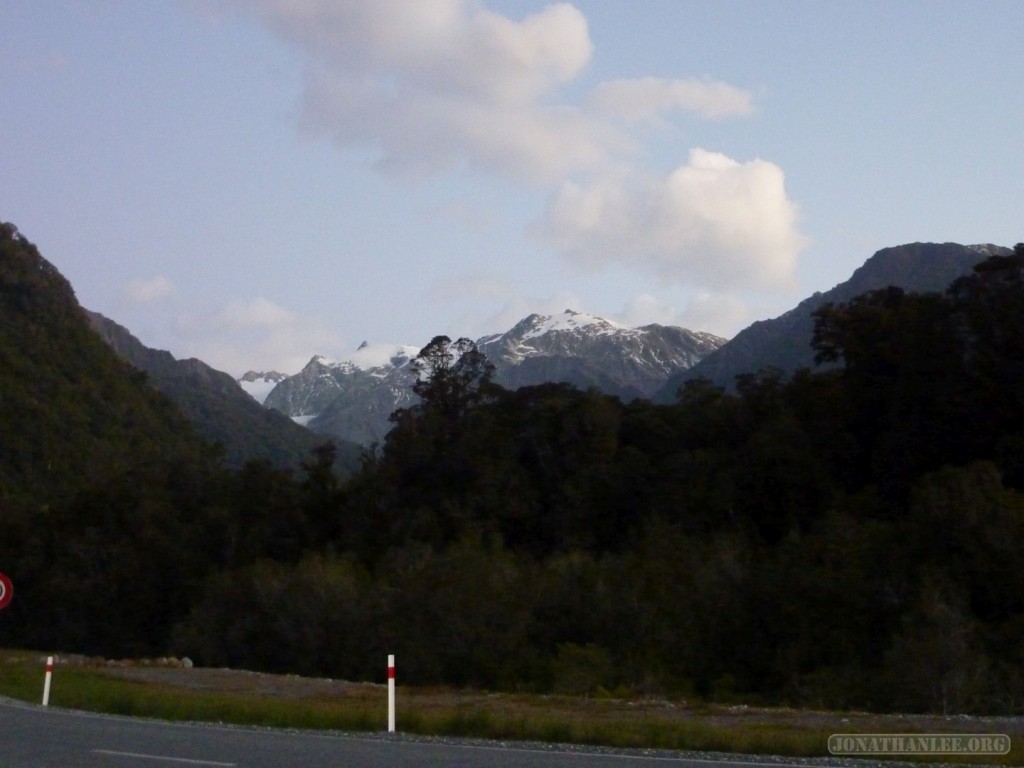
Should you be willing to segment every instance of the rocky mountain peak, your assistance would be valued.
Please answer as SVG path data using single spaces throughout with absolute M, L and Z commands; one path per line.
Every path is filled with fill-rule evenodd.
M 600 317 L 569 309 L 558 315 L 529 314 L 504 333 L 488 335 L 476 341 L 477 347 L 496 367 L 495 382 L 511 389 L 548 382 L 565 382 L 583 389 L 592 387 L 627 400 L 651 395 L 673 372 L 692 365 L 726 340 L 680 328 L 654 325 L 631 329 Z M 413 404 L 412 387 L 415 373 L 409 364 L 421 351 L 417 346 L 361 343 L 355 352 L 338 361 L 316 355 L 300 373 L 279 383 L 267 398 L 265 404 L 320 432 L 367 444 L 381 441 L 391 425 L 388 418 L 395 409 Z

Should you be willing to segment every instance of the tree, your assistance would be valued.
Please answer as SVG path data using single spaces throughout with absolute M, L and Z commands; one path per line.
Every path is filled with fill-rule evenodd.
M 341 497 L 341 485 L 334 470 L 337 454 L 337 446 L 332 442 L 327 442 L 314 449 L 311 459 L 303 463 L 302 467 L 306 474 L 301 486 L 306 522 L 311 539 L 303 543 L 307 546 L 335 542 L 342 538 L 344 533 L 342 524 L 340 507 Z
M 496 399 L 503 390 L 490 382 L 495 368 L 468 338 L 453 342 L 446 336 L 436 336 L 412 361 L 411 366 L 417 377 L 412 389 L 419 399 L 415 405 L 394 412 L 390 419 L 395 425 L 386 437 L 382 457 L 366 466 L 372 470 L 372 481 L 363 489 L 370 494 L 362 497 L 364 521 L 371 516 L 376 523 L 388 527 L 392 544 L 413 540 L 431 542 L 438 545 L 457 539 L 464 528 L 480 517 L 473 492 L 477 477 L 486 470 L 472 424 L 480 418 L 481 406 Z
M 485 394 L 494 374 L 494 366 L 470 339 L 464 337 L 452 342 L 448 336 L 435 336 L 430 343 L 421 350 L 411 364 L 418 377 L 413 386 L 414 393 L 419 396 L 425 409 L 435 411 L 449 419 L 456 419 L 464 415 L 471 406 L 480 401 Z
M 860 295 L 845 305 L 826 305 L 816 312 L 813 343 L 816 363 L 843 361 L 842 384 L 850 406 L 848 431 L 857 440 L 858 483 L 877 482 L 895 499 L 904 494 L 915 477 L 949 463 L 962 463 L 969 458 L 970 433 L 974 428 L 968 417 L 970 392 L 964 388 L 964 356 L 951 301 L 939 293 L 915 294 L 891 287 Z
M 958 279 L 950 288 L 948 294 L 954 306 L 960 338 L 965 350 L 966 373 L 972 404 L 970 437 L 978 458 L 995 458 L 1006 473 L 1007 481 L 1015 487 L 1024 487 L 1024 393 L 1019 385 L 1024 375 L 1024 243 L 1019 243 L 1010 256 L 995 256 L 976 265 L 974 274 Z

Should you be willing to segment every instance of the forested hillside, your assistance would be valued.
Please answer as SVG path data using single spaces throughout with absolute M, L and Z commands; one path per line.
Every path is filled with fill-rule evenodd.
M 162 465 L 184 457 L 196 457 L 200 444 L 178 411 L 164 397 L 145 385 L 143 377 L 123 362 L 90 330 L 69 284 L 12 225 L 0 222 L 0 372 L 3 384 L 0 394 L 0 476 L 7 501 L 45 508 L 105 479 L 109 474 Z
M 279 412 L 264 408 L 242 389 L 232 377 L 196 359 L 176 360 L 169 352 L 147 348 L 126 329 L 98 313 L 86 312 L 90 325 L 114 350 L 120 357 L 145 374 L 154 387 L 168 396 L 183 413 L 203 439 L 223 448 L 225 465 L 236 469 L 253 460 L 264 460 L 279 468 L 298 468 L 316 447 L 331 439 L 300 426 Z M 360 449 L 358 445 L 338 442 L 336 470 L 341 475 L 351 474 L 357 466 Z
M 395 427 L 353 478 L 340 482 L 325 446 L 295 476 L 256 462 L 229 472 L 195 448 L 157 455 L 142 468 L 80 456 L 60 465 L 65 491 L 42 502 L 40 470 L 59 438 L 47 437 L 25 481 L 4 455 L 5 535 L 0 541 L 0 566 L 19 586 L 0 626 L 0 642 L 106 654 L 188 654 L 195 662 L 374 680 L 384 654 L 398 654 L 404 682 L 583 693 L 609 690 L 820 706 L 953 712 L 1020 713 L 1024 707 L 1024 396 L 1024 244 L 1009 255 L 990 258 L 943 293 L 916 294 L 885 288 L 815 312 L 813 354 L 841 366 L 784 378 L 770 369 L 741 376 L 733 394 L 702 380 L 688 382 L 674 404 L 631 403 L 558 383 L 509 391 L 493 384 L 493 367 L 471 341 L 436 337 L 418 356 L 417 404 L 394 415 Z M 66 418 L 38 397 L 31 426 L 73 439 L 91 424 Z M 38 338 L 50 332 L 31 289 L 9 308 L 4 277 L 4 315 L 20 311 Z M 3 275 L 32 248 L 5 229 Z M 41 358 L 13 370 L 27 382 Z M 9 371 L 0 369 L 6 401 Z
M 190 512 L 179 504 L 178 486 L 186 487 L 212 457 L 174 406 L 109 349 L 90 328 L 69 284 L 11 224 L 0 223 L 0 527 L 0 568 L 15 580 L 17 596 L 0 621 L 3 643 L 16 638 L 29 642 L 85 644 L 85 634 L 95 646 L 112 636 L 126 647 L 142 645 L 141 633 L 169 626 L 170 616 L 159 589 L 182 576 L 176 567 Z M 70 625 L 89 626 L 87 633 Z
M 967 246 L 954 243 L 913 243 L 882 249 L 875 253 L 844 282 L 823 293 L 816 293 L 778 317 L 756 322 L 741 331 L 726 344 L 705 357 L 692 367 L 677 373 L 651 399 L 657 402 L 672 402 L 683 382 L 703 377 L 728 389 L 732 387 L 737 375 L 767 367 L 776 367 L 789 374 L 801 368 L 813 366 L 813 351 L 808 342 L 814 328 L 814 313 L 827 303 L 846 303 L 861 294 L 893 285 L 915 292 L 941 292 L 956 279 L 970 273 L 975 265 L 989 256 L 1009 255 L 1010 249 L 989 244 Z

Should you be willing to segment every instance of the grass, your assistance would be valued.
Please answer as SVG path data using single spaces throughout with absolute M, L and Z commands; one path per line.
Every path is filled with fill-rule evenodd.
M 295 700 L 231 692 L 195 691 L 177 687 L 111 677 L 101 668 L 59 666 L 55 669 L 49 705 L 81 710 L 176 721 L 195 721 L 272 726 L 289 728 L 367 731 L 386 719 L 386 702 L 348 698 L 339 701 Z M 32 702 L 41 702 L 43 668 L 38 661 L 39 655 L 0 652 L 0 695 Z
M 552 696 L 500 694 L 400 687 L 398 699 L 398 727 L 401 732 L 427 735 L 584 744 L 617 747 L 707 751 L 811 757 L 827 755 L 827 737 L 835 731 L 907 733 L 908 721 L 871 716 L 870 725 L 850 715 L 836 714 L 833 718 L 805 717 L 803 713 L 703 705 L 695 709 L 682 704 Z M 101 667 L 59 665 L 54 673 L 50 705 L 68 708 L 177 721 L 196 721 L 359 732 L 384 730 L 387 721 L 385 688 L 378 685 L 344 685 L 338 689 L 305 691 L 299 698 L 291 688 L 302 688 L 299 678 L 241 677 L 241 690 L 219 690 L 172 683 L 124 679 Z M 44 666 L 41 653 L 0 650 L 0 695 L 32 702 L 41 700 Z M 1024 765 L 1022 733 L 1016 732 L 1010 755 L 963 759 L 956 762 L 1013 765 Z M 185 677 L 199 670 L 183 671 Z M 940 762 L 954 762 L 948 755 Z M 262 682 L 269 680 L 274 692 Z

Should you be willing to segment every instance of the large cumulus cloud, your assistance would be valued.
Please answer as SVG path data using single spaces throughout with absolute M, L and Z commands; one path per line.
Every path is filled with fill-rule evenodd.
M 577 78 L 589 61 L 593 50 L 584 16 L 570 4 L 551 5 L 517 22 L 467 0 L 265 0 L 260 4 L 266 24 L 308 54 L 307 87 L 304 102 L 304 126 L 346 145 L 361 143 L 377 147 L 384 168 L 435 171 L 465 162 L 515 177 L 550 180 L 577 169 L 603 164 L 621 137 L 569 105 L 551 106 L 556 89 Z
M 574 263 L 597 265 L 619 262 L 662 279 L 718 292 L 736 288 L 771 289 L 791 285 L 804 238 L 799 231 L 797 206 L 787 195 L 783 170 L 766 159 L 734 159 L 714 151 L 694 148 L 677 168 L 641 169 L 636 158 L 645 156 L 638 124 L 669 120 L 681 113 L 704 120 L 739 119 L 755 112 L 750 91 L 706 77 L 614 78 L 588 89 L 580 87 L 596 53 L 584 15 L 569 3 L 554 3 L 516 20 L 470 0 L 258 0 L 254 6 L 266 26 L 301 50 L 307 69 L 302 125 L 342 146 L 370 146 L 378 155 L 379 167 L 400 173 L 431 174 L 455 169 L 486 172 L 533 187 L 550 198 L 544 216 L 534 229 Z
M 666 280 L 692 282 L 715 289 L 732 288 L 755 289 L 788 288 L 804 241 L 797 228 L 798 208 L 786 195 L 782 169 L 762 159 L 741 163 L 718 153 L 694 148 L 687 163 L 660 177 L 638 173 L 598 179 L 586 184 L 566 181 L 550 200 L 541 232 L 575 260 L 595 264 L 623 262 L 654 270 Z

